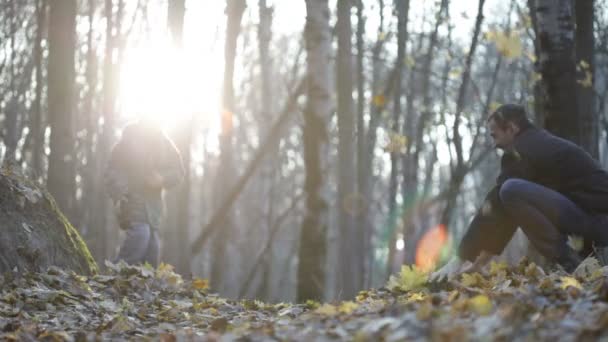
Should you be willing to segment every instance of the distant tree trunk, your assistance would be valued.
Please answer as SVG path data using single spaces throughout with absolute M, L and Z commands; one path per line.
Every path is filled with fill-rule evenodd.
M 181 154 L 184 165 L 184 181 L 177 187 L 167 193 L 167 212 L 166 225 L 164 232 L 165 248 L 163 248 L 163 258 L 176 267 L 176 271 L 184 275 L 189 275 L 191 271 L 190 263 L 191 259 L 189 228 L 190 209 L 191 167 L 190 163 L 191 157 L 190 151 L 192 138 L 193 117 L 191 113 L 182 113 L 187 115 L 187 119 L 179 123 L 172 137 Z M 183 31 L 185 11 L 185 0 L 173 0 L 168 2 L 168 26 L 172 39 L 174 48 L 181 49 L 183 45 Z M 168 113 L 164 115 L 172 115 Z
M 540 100 L 544 117 L 544 126 L 553 133 L 570 140 L 579 143 L 580 122 L 578 114 L 578 107 L 576 76 L 575 32 L 575 15 L 572 0 L 537 0 L 534 2 L 537 25 L 537 37 L 539 48 L 539 70 L 542 77 L 541 84 L 544 96 Z
M 109 239 L 112 232 L 108 230 L 107 211 L 109 202 L 104 188 L 103 177 L 103 171 L 106 167 L 115 127 L 115 110 L 118 67 L 112 58 L 118 47 L 118 40 L 121 30 L 123 0 L 118 0 L 117 11 L 114 11 L 114 0 L 105 0 L 104 8 L 106 23 L 106 35 L 103 71 L 103 101 L 102 105 L 103 115 L 103 126 L 100 130 L 94 161 L 95 167 L 94 199 L 92 205 L 95 209 L 91 218 L 91 226 L 96 236 L 91 239 L 95 242 L 92 246 L 93 252 L 97 260 L 103 260 L 112 255 L 113 249 L 109 244 Z
M 327 213 L 327 204 L 321 192 L 324 185 L 323 170 L 324 151 L 327 140 L 327 132 L 326 123 L 332 109 L 330 84 L 331 70 L 330 66 L 331 52 L 331 32 L 329 24 L 330 13 L 327 0 L 306 0 L 306 6 L 307 14 L 305 32 L 305 40 L 307 55 L 307 102 L 304 114 L 303 141 L 304 149 L 304 161 L 306 173 L 305 185 L 306 201 L 306 211 L 302 224 L 299 251 L 299 258 L 297 290 L 297 301 L 304 301 L 308 299 L 322 299 L 324 294 L 326 250 L 326 236 L 328 220 Z
M 576 86 L 577 88 L 577 99 L 579 119 L 580 125 L 578 135 L 578 142 L 585 149 L 595 158 L 599 158 L 599 116 L 597 110 L 596 99 L 594 91 L 595 75 L 595 62 L 594 58 L 595 52 L 594 25 L 594 0 L 575 0 L 576 24 L 575 40 L 576 50 L 576 59 L 578 74 Z
M 338 173 L 337 177 L 338 215 L 339 245 L 339 291 L 345 299 L 353 297 L 362 286 L 362 273 L 359 267 L 364 262 L 360 257 L 361 246 L 362 241 L 358 241 L 354 225 L 354 212 L 349 203 L 352 199 L 356 190 L 355 158 L 355 147 L 352 140 L 355 135 L 355 114 L 353 110 L 352 44 L 351 7 L 350 0 L 337 0 L 337 22 L 336 26 L 338 45 L 336 65 L 337 75 L 337 106 L 338 128 Z
M 233 134 L 232 130 L 235 107 L 234 94 L 234 69 L 238 38 L 240 33 L 242 16 L 246 8 L 246 0 L 227 0 L 225 12 L 227 16 L 226 36 L 224 54 L 225 63 L 224 68 L 223 93 L 221 119 L 220 148 L 220 159 L 216 175 L 215 190 L 215 197 L 220 200 L 224 198 L 226 189 L 235 179 L 236 175 L 233 169 Z M 211 281 L 212 287 L 217 289 L 221 288 L 224 275 L 227 269 L 229 255 L 226 250 L 228 246 L 232 230 L 233 220 L 227 219 L 223 228 L 218 230 L 215 237 L 212 249 Z
M 402 109 L 401 104 L 403 96 L 402 90 L 403 66 L 405 63 L 408 34 L 407 28 L 409 11 L 409 0 L 396 0 L 395 5 L 398 19 L 397 28 L 397 61 L 400 61 L 396 71 L 395 89 L 393 105 L 392 128 L 392 134 L 398 134 L 400 131 L 400 120 Z M 389 183 L 389 189 L 388 206 L 389 210 L 388 227 L 389 231 L 387 264 L 389 269 L 388 273 L 392 273 L 390 270 L 395 253 L 395 245 L 397 229 L 400 219 L 396 205 L 396 198 L 398 187 L 398 181 L 399 163 L 403 160 L 401 146 L 397 146 L 389 147 L 391 162 L 391 169 Z
M 94 207 L 94 200 L 96 196 L 94 192 L 96 179 L 96 166 L 94 160 L 94 135 L 97 134 L 97 116 L 94 112 L 94 99 L 96 93 L 98 63 L 93 37 L 94 33 L 94 25 L 96 5 L 96 0 L 88 0 L 88 21 L 86 67 L 85 73 L 86 79 L 87 89 L 83 103 L 84 128 L 86 129 L 86 138 L 84 142 L 84 149 L 87 162 L 83 174 L 83 190 L 82 207 L 80 220 L 83 224 L 79 228 L 85 239 L 90 232 L 91 219 L 98 208 Z
M 75 177 L 75 168 L 73 120 L 75 69 L 76 26 L 77 0 L 50 1 L 48 76 L 48 99 L 49 123 L 51 128 L 48 179 L 48 189 L 55 198 L 61 210 L 67 213 L 67 217 L 72 217 L 72 210 L 74 203 Z
M 18 141 L 20 136 L 18 119 L 18 100 L 19 94 L 17 91 L 17 51 L 16 47 L 18 23 L 16 2 L 12 2 L 7 5 L 9 14 L 9 18 L 10 38 L 10 43 L 9 47 L 10 51 L 9 63 L 9 82 L 11 91 L 11 95 L 7 96 L 8 100 L 6 105 L 2 132 L 3 134 L 3 142 L 6 148 L 4 158 L 2 162 L 5 165 L 15 166 L 16 162 L 16 153 Z
M 273 6 L 268 6 L 266 0 L 258 0 L 259 21 L 257 33 L 258 37 L 258 45 L 260 68 L 260 118 L 262 118 L 260 129 L 261 136 L 265 136 L 267 124 L 266 118 L 270 119 L 274 110 L 272 105 L 271 80 L 272 62 L 269 49 L 272 36 Z M 275 180 L 277 175 L 278 163 L 278 158 L 274 158 L 266 164 L 264 174 L 268 175 L 262 182 L 264 191 L 268 191 L 269 195 L 268 207 L 265 211 L 267 216 L 267 233 L 269 244 L 273 236 L 274 195 L 276 184 Z M 272 263 L 268 253 L 264 253 L 262 262 L 261 281 L 257 291 L 257 298 L 271 298 L 270 286 L 272 273 L 271 268 Z M 274 145 L 272 153 L 278 153 L 278 145 Z M 267 249 L 271 249 L 270 245 Z
M 364 8 L 362 0 L 356 0 L 357 16 L 357 25 L 356 40 L 357 56 L 356 60 L 357 106 L 357 116 L 356 137 L 357 155 L 356 159 L 357 165 L 356 169 L 357 177 L 357 194 L 356 198 L 360 198 L 362 189 L 360 187 L 363 183 L 363 175 L 361 165 L 365 149 L 365 127 L 364 110 L 366 101 L 365 96 L 364 56 L 366 51 L 364 42 L 365 26 L 365 19 L 363 13 Z M 365 231 L 366 226 L 365 221 L 361 219 L 365 217 L 360 208 L 360 203 L 355 202 L 354 206 L 356 211 L 355 229 L 356 239 L 363 241 L 363 246 L 359 252 L 364 263 L 360 266 L 363 274 L 363 285 L 366 289 L 370 284 L 370 277 L 367 260 L 370 256 L 370 243 L 366 240 Z
M 40 180 L 44 178 L 44 147 L 45 143 L 44 134 L 44 129 L 42 115 L 43 75 L 43 49 L 42 45 L 43 33 L 46 27 L 47 0 L 38 0 L 36 3 L 36 11 L 37 23 L 34 50 L 35 84 L 35 91 L 34 100 L 32 104 L 32 110 L 30 126 L 33 144 L 32 155 L 32 168 L 34 171 L 36 180 Z

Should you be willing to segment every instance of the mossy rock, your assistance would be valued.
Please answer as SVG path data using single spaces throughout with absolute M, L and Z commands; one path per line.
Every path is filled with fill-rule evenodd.
M 0 171 L 0 273 L 11 271 L 23 272 L 28 271 L 42 271 L 51 265 L 75 271 L 80 274 L 88 275 L 97 273 L 98 268 L 85 243 L 76 230 L 61 212 L 48 192 L 21 176 L 4 169 Z

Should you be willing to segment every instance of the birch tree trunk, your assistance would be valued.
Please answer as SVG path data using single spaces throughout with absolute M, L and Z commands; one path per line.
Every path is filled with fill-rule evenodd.
M 355 147 L 353 140 L 355 133 L 355 119 L 352 94 L 353 90 L 352 63 L 352 49 L 351 4 L 350 0 L 337 0 L 337 22 L 336 26 L 338 45 L 336 66 L 337 72 L 337 105 L 338 127 L 338 174 L 337 179 L 338 195 L 338 229 L 340 237 L 339 242 L 339 275 L 338 279 L 339 291 L 346 298 L 353 297 L 362 286 L 362 273 L 358 266 L 364 263 L 360 257 L 361 243 L 357 238 L 354 228 L 354 213 L 349 203 L 356 191 L 355 164 Z
M 300 240 L 297 291 L 297 301 L 304 301 L 308 299 L 322 299 L 324 294 L 326 253 L 326 236 L 328 220 L 327 205 L 321 192 L 325 182 L 322 171 L 325 149 L 327 142 L 327 130 L 326 123 L 332 111 L 330 78 L 331 72 L 330 64 L 331 54 L 331 31 L 329 23 L 330 13 L 327 0 L 306 0 L 306 6 L 307 14 L 305 32 L 305 42 L 307 54 L 307 101 L 304 113 L 303 141 L 304 149 L 306 210 L 302 224 Z
M 51 130 L 50 139 L 50 149 L 48 175 L 48 190 L 54 197 L 59 207 L 68 217 L 72 217 L 72 210 L 74 198 L 75 181 L 73 121 L 75 70 L 76 26 L 77 0 L 72 0 L 50 1 L 48 75 L 48 99 L 49 121 Z

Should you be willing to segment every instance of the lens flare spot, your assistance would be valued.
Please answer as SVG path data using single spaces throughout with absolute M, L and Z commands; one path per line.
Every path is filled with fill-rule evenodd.
M 447 230 L 445 225 L 439 225 L 427 231 L 417 244 L 416 251 L 416 265 L 421 269 L 427 271 L 433 269 L 439 258 L 441 251 L 447 240 Z

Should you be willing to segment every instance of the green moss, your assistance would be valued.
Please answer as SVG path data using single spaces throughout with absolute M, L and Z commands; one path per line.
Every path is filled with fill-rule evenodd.
M 92 256 L 88 247 L 76 229 L 72 225 L 58 207 L 52 196 L 47 191 L 43 191 L 44 197 L 48 201 L 52 211 L 55 213 L 66 231 L 66 236 L 68 237 L 70 245 L 75 251 L 82 254 L 83 260 L 87 262 L 86 269 L 82 269 L 83 273 L 96 274 L 99 272 L 97 264 Z

